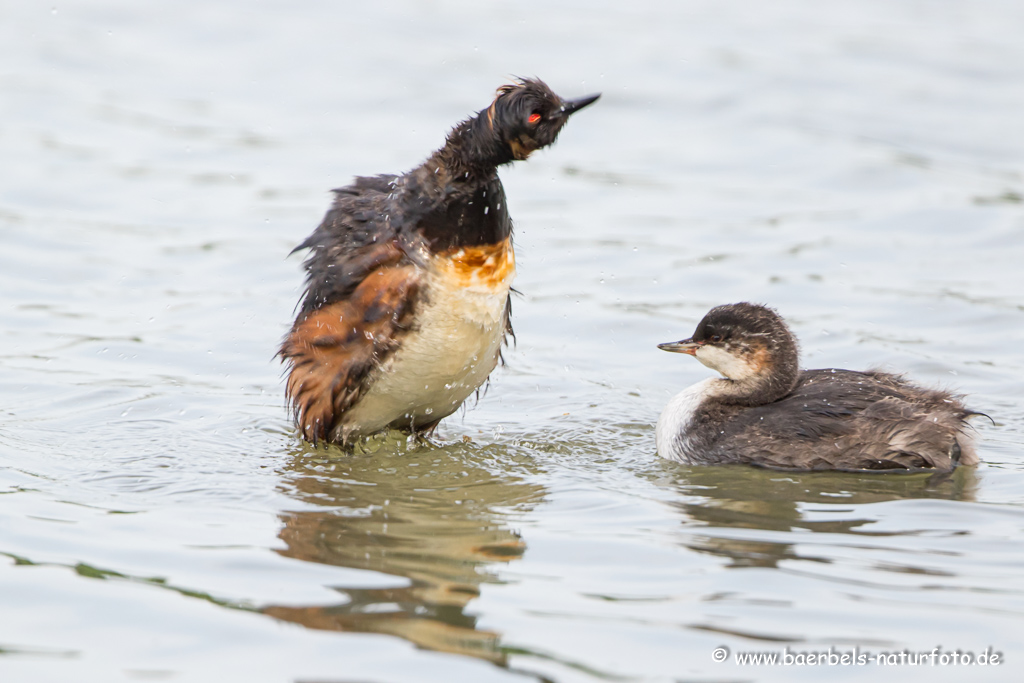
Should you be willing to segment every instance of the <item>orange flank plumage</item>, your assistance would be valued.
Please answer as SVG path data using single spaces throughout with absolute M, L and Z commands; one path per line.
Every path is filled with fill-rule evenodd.
M 288 378 L 286 393 L 304 438 L 312 442 L 328 440 L 339 416 L 359 399 L 369 372 L 399 345 L 402 334 L 409 327 L 414 311 L 414 302 L 419 289 L 419 276 L 412 265 L 382 267 L 372 272 L 356 289 L 350 298 L 316 310 L 297 322 L 283 344 L 280 354 L 293 365 Z

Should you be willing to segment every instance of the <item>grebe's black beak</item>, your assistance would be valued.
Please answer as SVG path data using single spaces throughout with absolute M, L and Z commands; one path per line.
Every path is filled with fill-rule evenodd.
M 559 111 L 562 116 L 566 117 L 582 109 L 596 101 L 602 95 L 599 93 L 593 95 L 573 100 L 564 101 Z
M 658 344 L 658 348 L 662 350 L 677 353 L 682 353 L 695 356 L 698 349 L 702 344 L 701 342 L 695 342 L 692 338 L 675 342 Z

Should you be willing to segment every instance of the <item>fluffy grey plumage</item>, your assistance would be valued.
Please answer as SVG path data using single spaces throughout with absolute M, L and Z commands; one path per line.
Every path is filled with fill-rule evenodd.
M 658 453 L 664 457 L 693 464 L 741 463 L 780 469 L 819 470 L 951 470 L 958 465 L 978 463 L 967 418 L 976 414 L 963 404 L 960 397 L 944 391 L 919 387 L 898 375 L 876 371 L 860 372 L 839 369 L 799 370 L 797 342 L 781 317 L 768 307 L 741 302 L 712 309 L 699 324 L 692 338 L 659 346 L 665 350 L 693 355 L 702 363 L 721 372 L 725 377 L 706 380 L 677 395 L 664 410 L 658 424 Z

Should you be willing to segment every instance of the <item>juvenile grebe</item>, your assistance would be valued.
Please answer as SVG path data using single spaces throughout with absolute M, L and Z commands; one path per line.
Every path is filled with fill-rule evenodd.
M 742 463 L 772 468 L 808 470 L 951 470 L 957 466 L 978 464 L 968 417 L 977 414 L 964 406 L 959 397 L 946 392 L 919 387 L 896 375 L 877 371 L 861 372 L 838 369 L 800 370 L 797 341 L 781 317 L 772 309 L 748 302 L 715 307 L 701 321 L 690 339 L 658 345 L 662 350 L 693 355 L 704 365 L 721 373 L 725 378 L 709 378 L 676 395 L 661 413 L 656 430 L 657 450 L 662 457 L 690 464 Z
M 309 249 L 306 292 L 298 315 L 279 352 L 289 367 L 286 393 L 302 436 L 309 441 L 345 442 L 392 426 L 421 432 L 431 430 L 483 384 L 498 361 L 503 340 L 509 332 L 509 293 L 515 270 L 511 220 L 497 168 L 552 144 L 570 116 L 596 100 L 598 95 L 565 101 L 539 80 L 526 79 L 500 88 L 492 104 L 452 129 L 444 145 L 419 166 L 404 174 L 358 177 L 352 185 L 336 190 L 335 202 L 317 229 L 297 249 Z

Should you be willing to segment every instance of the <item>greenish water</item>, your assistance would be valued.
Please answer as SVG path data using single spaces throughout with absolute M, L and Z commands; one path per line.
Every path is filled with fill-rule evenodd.
M 1024 362 L 1024 127 L 1024 9 L 1014 2 L 869 2 L 840 7 L 808 2 L 554 3 L 397 3 L 381 6 L 311 2 L 122 4 L 97 0 L 66 5 L 0 5 L 0 387 L 0 681 L 26 681 L 560 681 L 1017 680 L 1024 655 Z M 432 446 L 384 436 L 356 455 L 308 447 L 291 430 L 274 353 L 301 291 L 301 257 L 286 255 L 319 222 L 333 188 L 353 175 L 409 169 L 439 145 L 451 124 L 489 103 L 494 89 L 514 74 L 540 76 L 566 97 L 602 91 L 602 100 L 570 123 L 555 147 L 503 172 L 517 239 L 516 344 L 480 399 L 443 423 Z M 710 372 L 654 346 L 687 335 L 710 306 L 742 300 L 769 302 L 792 321 L 807 367 L 882 367 L 963 392 L 996 422 L 978 421 L 983 465 L 945 477 L 775 473 L 739 468 L 688 468 L 655 457 L 653 425 L 669 396 Z M 1000 652 L 1002 665 L 743 665 L 745 653 L 934 651 Z

